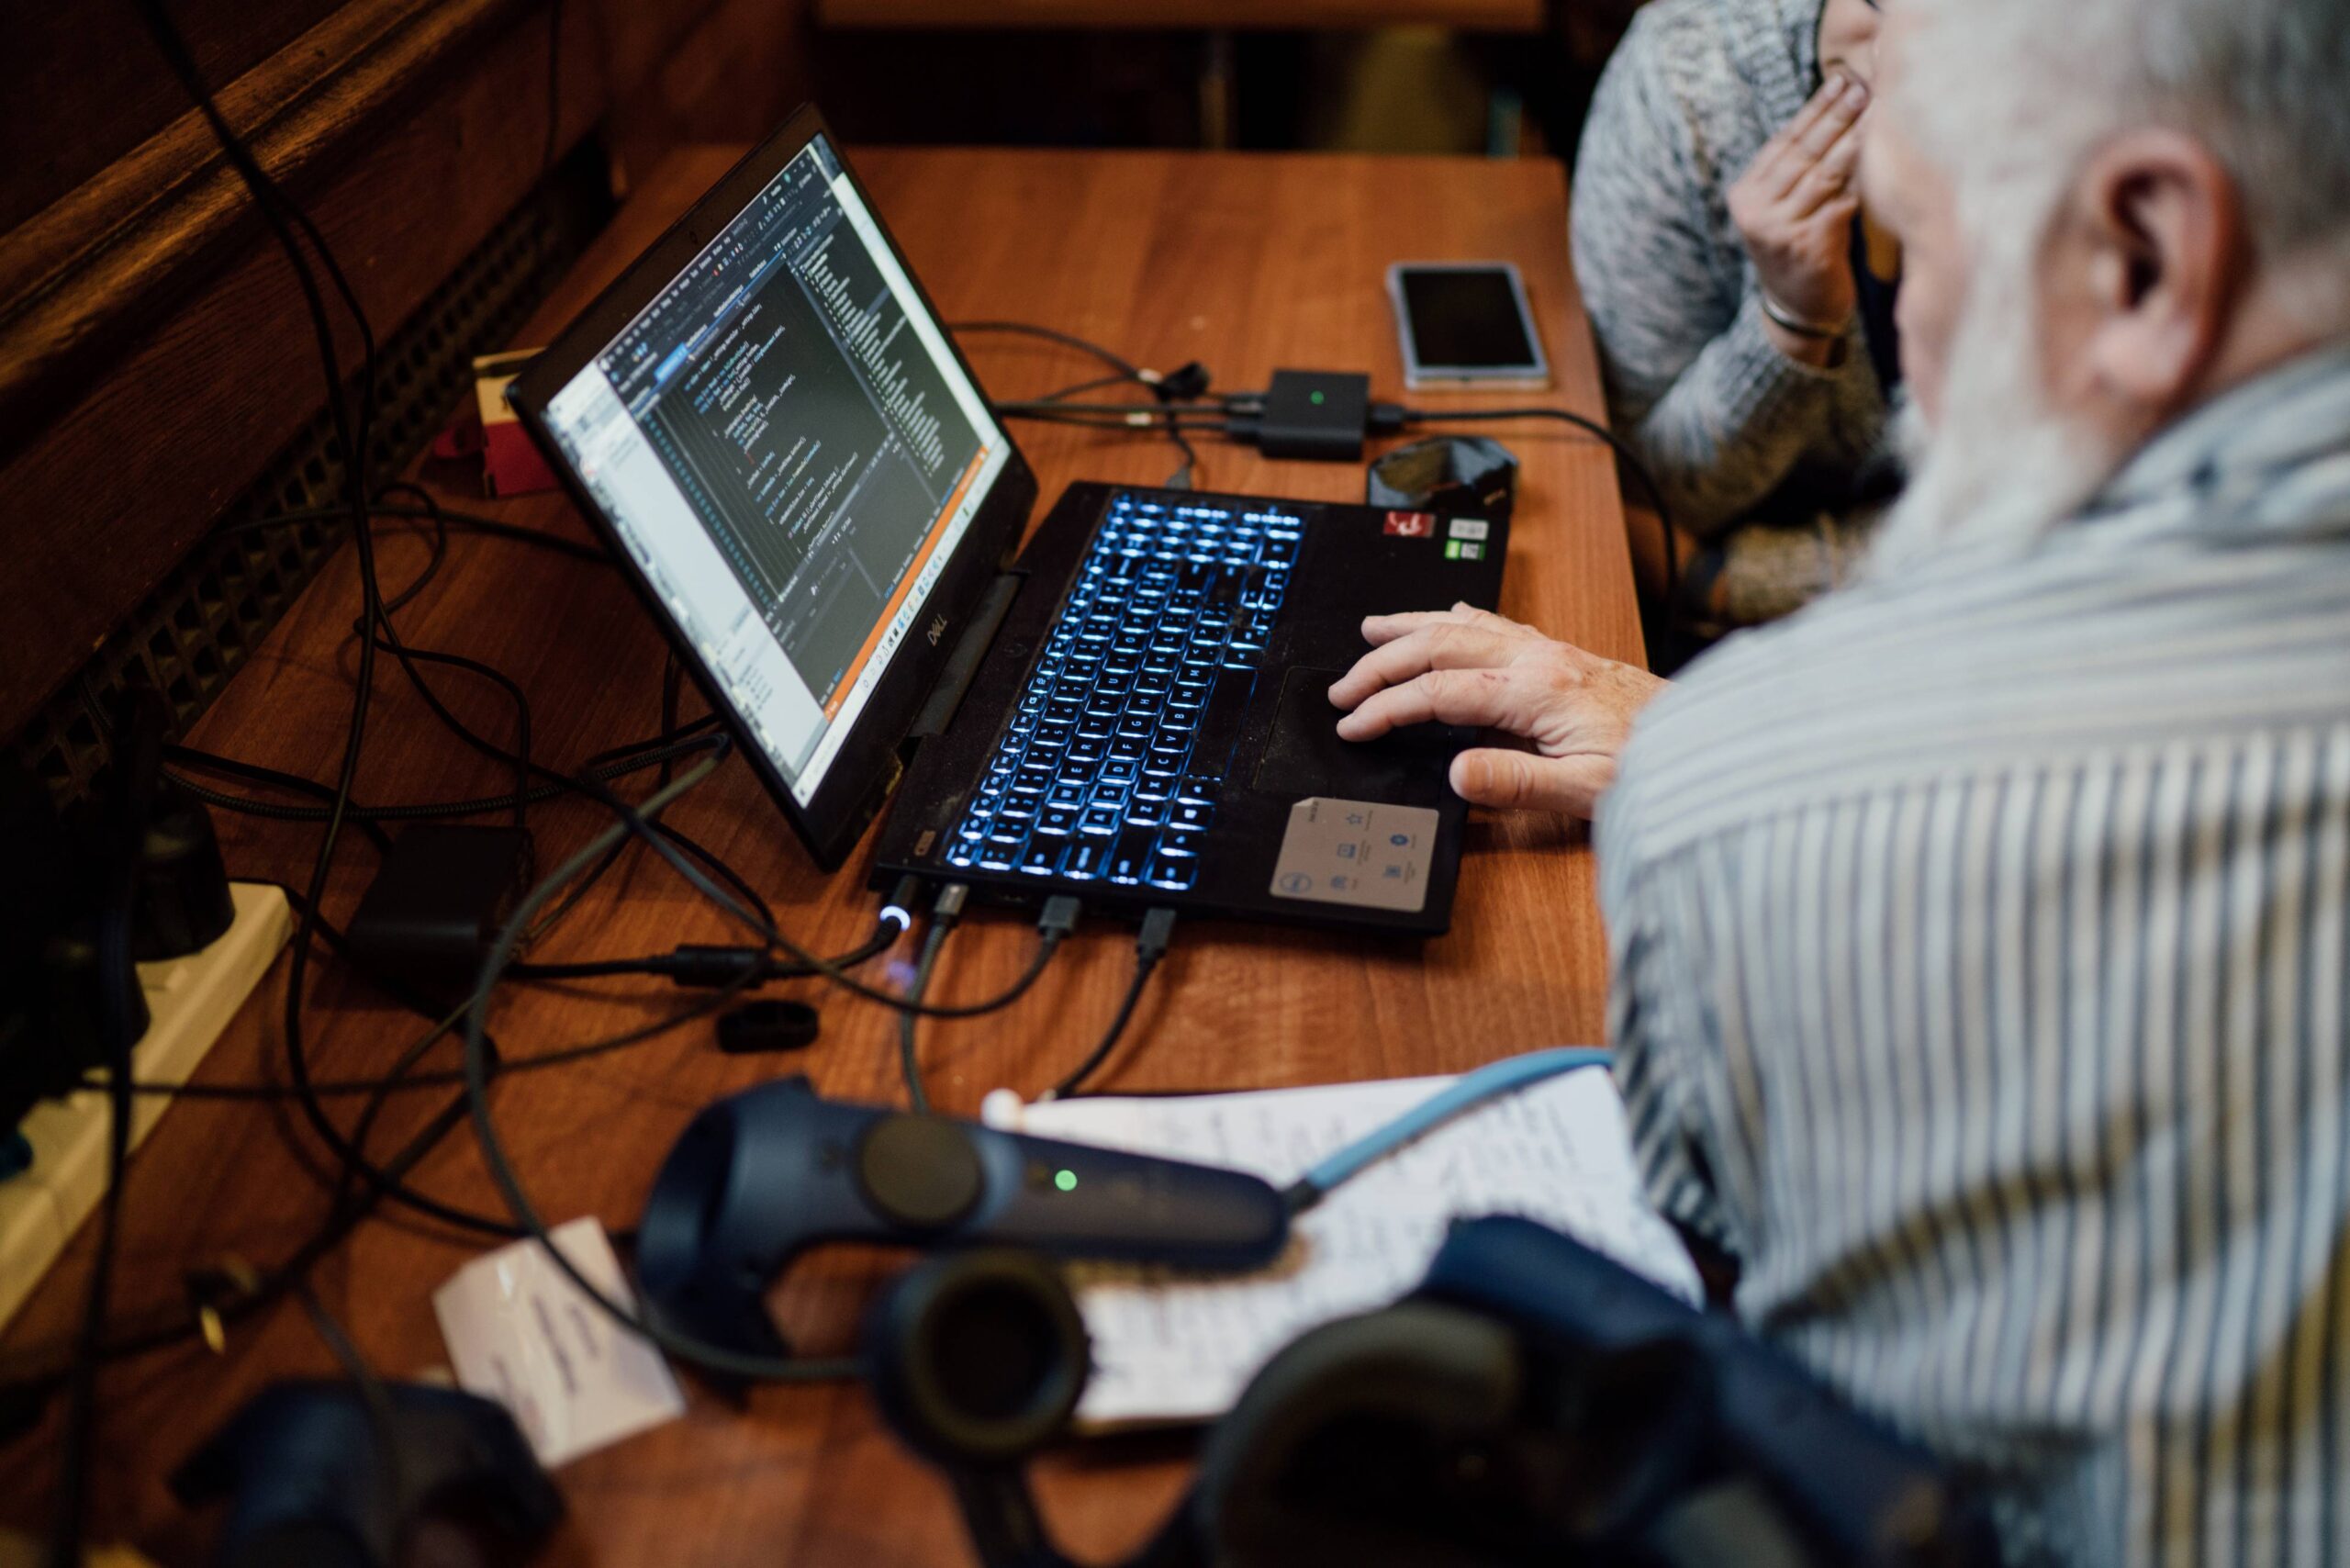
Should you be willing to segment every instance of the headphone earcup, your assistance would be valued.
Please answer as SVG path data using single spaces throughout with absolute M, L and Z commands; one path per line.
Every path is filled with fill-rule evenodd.
M 1212 1432 L 1203 1450 L 1192 1507 L 1210 1560 L 1225 1568 L 1328 1563 L 1367 1568 L 1387 1563 L 1428 1568 L 1480 1563 L 1477 1554 L 1397 1526 L 1393 1517 L 1350 1506 L 1350 1497 L 1395 1499 L 1397 1487 L 1424 1486 L 1433 1463 L 1505 1427 L 1519 1406 L 1524 1374 L 1515 1336 L 1488 1318 L 1450 1307 L 1410 1300 L 1389 1309 L 1325 1326 L 1292 1343 L 1259 1372 L 1234 1409 Z
M 938 1464 L 1004 1465 L 1024 1458 L 1060 1434 L 1082 1393 L 1090 1364 L 1090 1344 L 1075 1304 L 1054 1264 L 1034 1253 L 1001 1249 L 941 1253 L 918 1262 L 887 1293 L 867 1321 L 865 1343 L 875 1396 L 890 1426 L 911 1448 Z

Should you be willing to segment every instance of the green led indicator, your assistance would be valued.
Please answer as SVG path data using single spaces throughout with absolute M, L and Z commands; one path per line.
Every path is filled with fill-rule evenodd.
M 1065 1169 L 1058 1171 L 1054 1179 L 1056 1188 L 1064 1193 L 1073 1192 L 1078 1185 L 1078 1175 L 1072 1170 Z
M 1312 404 L 1318 407 L 1324 405 L 1326 398 L 1322 391 L 1316 390 L 1310 394 L 1309 400 Z

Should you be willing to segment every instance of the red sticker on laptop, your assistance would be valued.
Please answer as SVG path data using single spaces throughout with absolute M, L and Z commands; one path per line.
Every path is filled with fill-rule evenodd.
M 1390 511 L 1386 515 L 1383 530 L 1385 535 L 1396 537 L 1435 539 L 1437 532 L 1438 520 L 1436 515 L 1421 512 Z

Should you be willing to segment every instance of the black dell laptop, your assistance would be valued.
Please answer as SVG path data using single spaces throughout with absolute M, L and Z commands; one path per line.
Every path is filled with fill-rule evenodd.
M 1445 781 L 1462 733 L 1430 727 L 1363 746 L 1338 741 L 1326 690 L 1360 654 L 1365 614 L 1497 602 L 1507 521 L 1094 484 L 1071 486 L 1020 550 L 1038 489 L 1028 468 L 815 111 L 807 108 L 736 167 L 535 361 L 509 395 L 816 859 L 835 868 L 894 793 L 872 873 L 878 885 L 907 873 L 1019 902 L 1070 892 L 1100 910 L 1148 910 L 1427 934 L 1448 927 L 1466 812 Z

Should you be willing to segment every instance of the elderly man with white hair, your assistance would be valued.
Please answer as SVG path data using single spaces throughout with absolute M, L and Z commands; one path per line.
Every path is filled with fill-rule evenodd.
M 1702 659 L 1675 689 L 1474 612 L 1371 622 L 1372 652 L 1332 693 L 1352 738 L 1432 718 L 1492 726 L 1516 741 L 1460 756 L 1454 787 L 1480 804 L 1600 811 L 1597 835 L 1616 972 L 1612 1027 L 1639 1149 L 1661 1203 L 1740 1260 L 1736 1307 L 1753 1327 L 1978 1481 L 2015 1562 L 2350 1564 L 2350 0 L 1888 0 L 1884 66 L 1863 164 L 1864 199 L 1907 246 L 1899 324 L 1915 404 L 1913 481 L 1862 584 Z

